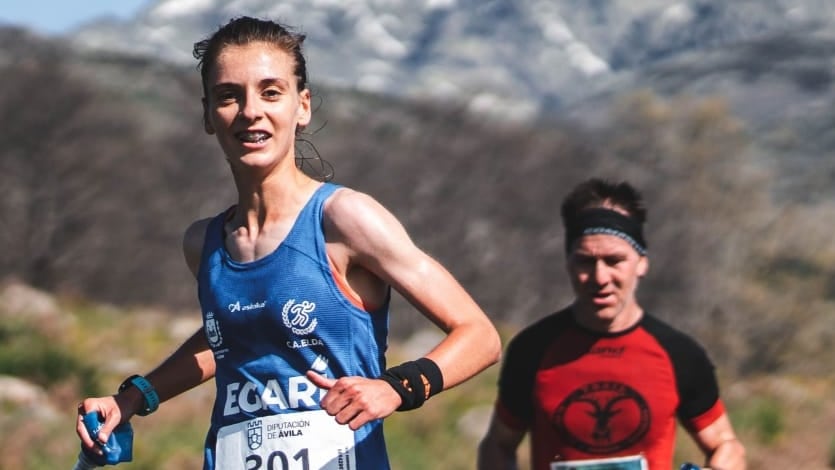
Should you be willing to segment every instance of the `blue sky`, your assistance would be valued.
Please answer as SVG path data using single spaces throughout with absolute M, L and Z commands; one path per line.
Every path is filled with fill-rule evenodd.
M 151 4 L 153 0 L 4 0 L 0 0 L 0 24 L 6 25 L 11 24 L 21 25 L 45 35 L 58 35 L 69 31 L 80 24 L 105 16 L 121 18 L 128 18 L 136 14 L 144 6 Z

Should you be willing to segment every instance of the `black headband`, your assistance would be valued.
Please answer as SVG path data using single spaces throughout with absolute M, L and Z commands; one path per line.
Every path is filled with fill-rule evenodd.
M 566 229 L 565 246 L 566 252 L 570 251 L 575 241 L 584 235 L 603 234 L 616 236 L 626 241 L 641 255 L 646 255 L 647 245 L 643 236 L 642 225 L 632 218 L 614 210 L 603 208 L 594 208 L 580 211 L 574 218 L 566 221 Z

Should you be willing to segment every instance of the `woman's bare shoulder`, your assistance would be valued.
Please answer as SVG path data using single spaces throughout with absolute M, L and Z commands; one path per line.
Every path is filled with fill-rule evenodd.
M 183 253 L 187 264 L 192 273 L 196 276 L 198 270 L 205 238 L 206 231 L 212 219 L 213 218 L 204 218 L 192 222 L 185 231 L 182 242 Z
M 338 234 L 352 238 L 358 236 L 364 238 L 382 234 L 392 230 L 401 230 L 400 223 L 392 213 L 373 197 L 363 192 L 347 188 L 341 188 L 332 195 L 327 202 L 324 209 L 325 217 L 325 223 Z

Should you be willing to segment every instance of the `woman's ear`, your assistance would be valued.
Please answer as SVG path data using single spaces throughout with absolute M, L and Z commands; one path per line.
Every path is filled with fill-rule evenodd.
M 208 103 L 206 97 L 202 98 L 203 114 L 203 123 L 204 129 L 207 134 L 212 135 L 216 132 L 215 131 L 209 120 L 209 116 Z
M 299 103 L 297 113 L 297 122 L 298 130 L 305 128 L 310 122 L 312 117 L 311 104 L 311 92 L 306 88 L 300 91 L 299 96 Z

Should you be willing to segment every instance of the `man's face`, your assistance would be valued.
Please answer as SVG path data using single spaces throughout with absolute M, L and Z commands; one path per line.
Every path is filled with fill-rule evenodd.
M 628 242 L 614 235 L 594 234 L 580 237 L 570 251 L 567 260 L 567 268 L 576 297 L 574 305 L 575 314 L 582 323 L 597 329 L 603 328 L 607 331 L 618 331 L 629 327 L 640 318 L 641 311 L 636 302 L 635 294 L 640 278 L 648 271 L 648 261 L 646 257 L 639 254 Z

